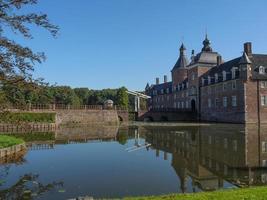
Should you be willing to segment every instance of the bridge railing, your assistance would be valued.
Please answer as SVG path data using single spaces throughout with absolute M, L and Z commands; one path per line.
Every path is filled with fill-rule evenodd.
M 29 104 L 25 105 L 10 105 L 5 108 L 5 110 L 20 110 L 31 111 L 38 110 L 53 110 L 51 111 L 58 110 L 120 110 L 127 111 L 127 108 L 118 106 L 115 105 L 111 107 L 107 107 L 102 105 L 75 105 L 57 104 Z

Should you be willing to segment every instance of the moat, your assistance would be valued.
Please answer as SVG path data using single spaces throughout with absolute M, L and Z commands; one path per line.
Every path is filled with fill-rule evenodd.
M 123 126 L 119 127 L 111 126 L 89 126 L 66 128 L 62 128 L 55 133 L 33 134 L 27 137 L 27 151 L 21 153 L 10 158 L 2 159 L 0 167 L 0 197 L 4 199 L 17 198 L 28 192 L 35 199 L 68 199 L 83 196 L 90 196 L 96 198 L 117 198 L 129 196 L 156 195 L 174 193 L 191 193 L 203 191 L 209 191 L 239 187 L 257 186 L 267 184 L 267 127 L 259 127 L 251 125 L 207 124 L 189 124 L 154 126 L 143 124 L 141 125 Z

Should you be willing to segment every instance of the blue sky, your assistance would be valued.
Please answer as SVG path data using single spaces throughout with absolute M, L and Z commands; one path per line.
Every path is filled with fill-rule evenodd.
M 38 6 L 30 7 L 25 10 L 47 13 L 52 22 L 60 26 L 60 34 L 57 39 L 52 38 L 47 32 L 33 27 L 34 40 L 25 40 L 14 35 L 14 39 L 18 40 L 25 45 L 32 47 L 36 51 L 45 51 L 47 58 L 46 62 L 41 65 L 36 65 L 35 77 L 42 77 L 51 84 L 66 85 L 73 87 L 88 87 L 93 89 L 114 88 L 124 86 L 134 90 L 140 90 L 144 88 L 147 82 L 154 83 L 155 77 L 160 77 L 161 82 L 165 73 L 170 78 L 170 72 L 178 57 L 180 43 L 184 41 L 189 58 L 192 48 L 198 53 L 202 47 L 206 27 L 214 50 L 219 52 L 225 61 L 240 55 L 245 41 L 253 42 L 253 53 L 267 53 L 267 14 L 266 10 L 267 0 L 179 0 L 74 0 L 39 0 Z

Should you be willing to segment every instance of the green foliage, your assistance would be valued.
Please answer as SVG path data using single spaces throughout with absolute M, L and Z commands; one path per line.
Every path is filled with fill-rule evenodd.
M 55 121 L 55 113 L 37 113 L 23 112 L 17 113 L 7 112 L 3 112 L 1 113 L 0 114 L 0 122 L 5 123 L 12 123 L 27 122 L 31 122 L 48 123 L 54 123 Z
M 128 134 L 125 132 L 123 132 L 119 131 L 117 135 L 117 140 L 120 144 L 125 145 L 127 142 L 128 138 Z
M 11 136 L 22 139 L 23 140 L 26 142 L 39 141 L 44 141 L 55 140 L 55 133 L 53 132 L 49 132 L 45 133 L 25 133 L 11 134 Z
M 266 187 L 255 187 L 253 188 L 239 189 L 223 190 L 212 192 L 208 192 L 189 194 L 175 194 L 160 196 L 140 197 L 125 198 L 125 199 L 130 200 L 138 199 L 139 200 L 158 200 L 162 199 L 171 200 L 266 200 L 267 198 L 267 191 Z
M 0 149 L 2 148 L 6 148 L 11 146 L 21 144 L 25 142 L 21 139 L 15 137 L 4 135 L 0 135 Z
M 32 78 L 32 73 L 34 69 L 34 63 L 42 63 L 45 59 L 44 53 L 35 53 L 28 47 L 23 46 L 15 41 L 14 40 L 14 35 L 18 34 L 26 39 L 32 39 L 33 37 L 31 30 L 34 26 L 39 28 L 43 28 L 50 32 L 53 36 L 57 36 L 59 29 L 57 26 L 50 23 L 46 14 L 40 14 L 40 12 L 29 12 L 30 9 L 27 9 L 27 6 L 30 7 L 38 3 L 38 0 L 0 0 L 0 18 L 1 22 L 0 37 L 0 45 L 1 49 L 0 56 L 1 61 L 0 70 L 1 71 L 0 78 L 1 81 L 6 81 L 20 75 L 22 81 L 26 79 L 31 80 Z M 13 86 L 14 85 L 19 82 L 13 82 Z
M 129 100 L 128 98 L 127 89 L 124 87 L 120 88 L 119 88 L 117 92 L 117 105 L 121 107 L 129 109 L 128 108 Z

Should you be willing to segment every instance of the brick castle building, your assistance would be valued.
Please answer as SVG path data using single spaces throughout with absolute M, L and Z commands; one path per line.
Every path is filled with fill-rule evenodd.
M 185 53 L 186 49 L 183 43 L 181 46 L 179 58 L 171 71 L 172 77 L 172 81 L 168 82 L 165 75 L 163 83 L 159 83 L 159 78 L 156 78 L 156 83 L 152 85 L 147 84 L 145 93 L 153 97 L 147 101 L 149 110 L 168 111 L 182 112 L 189 111 L 197 112 L 199 120 L 206 121 L 241 123 L 267 123 L 267 55 L 252 53 L 252 44 L 248 42 L 244 44 L 244 51 L 242 56 L 226 62 L 223 61 L 221 55 L 212 49 L 208 38 L 206 35 L 201 52 L 195 55 L 193 50 L 191 56 L 190 63 Z

